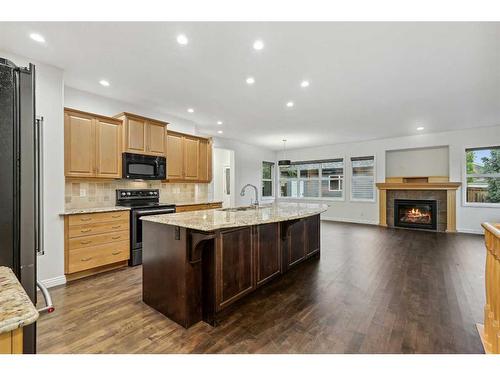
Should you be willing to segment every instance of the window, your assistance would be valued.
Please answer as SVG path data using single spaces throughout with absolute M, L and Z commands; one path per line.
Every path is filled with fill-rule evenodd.
M 272 197 L 274 196 L 273 192 L 274 170 L 274 163 L 265 161 L 263 162 L 262 163 L 262 197 Z
M 500 146 L 495 147 L 466 149 L 466 203 L 491 203 L 496 204 L 500 203 Z
M 343 199 L 343 188 L 344 168 L 343 159 L 296 162 L 289 166 L 280 166 L 280 197 L 301 198 L 320 198 Z
M 351 157 L 351 169 L 352 174 L 351 185 L 351 200 L 356 201 L 373 201 L 375 198 L 375 190 L 374 159 L 373 155 L 368 157 Z

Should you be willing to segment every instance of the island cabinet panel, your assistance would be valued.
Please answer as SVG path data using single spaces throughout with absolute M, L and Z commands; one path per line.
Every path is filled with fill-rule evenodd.
M 216 298 L 217 312 L 221 309 L 240 298 L 251 291 L 255 288 L 254 275 L 254 265 L 253 246 L 252 227 L 244 227 L 220 232 L 217 243 L 216 266 L 217 291 Z
M 284 251 L 286 263 L 287 268 L 292 266 L 296 264 L 305 259 L 306 255 L 305 232 L 305 220 L 303 219 L 301 220 L 296 220 L 285 222 L 286 231 L 286 237 L 284 241 Z
M 320 248 L 320 221 L 319 214 L 315 216 L 309 217 L 304 219 L 305 225 L 305 233 L 306 241 L 305 239 L 306 251 L 306 256 L 311 256 L 319 252 Z
M 258 287 L 281 273 L 281 250 L 279 242 L 279 223 L 272 223 L 255 226 L 255 245 L 256 267 L 256 283 Z

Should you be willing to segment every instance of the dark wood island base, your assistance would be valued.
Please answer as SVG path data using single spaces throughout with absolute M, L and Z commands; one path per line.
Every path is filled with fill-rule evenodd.
M 145 221 L 143 223 L 143 301 L 172 320 L 186 328 L 202 320 L 212 325 L 216 325 L 218 315 L 228 306 L 306 259 L 320 255 L 320 214 L 292 220 L 204 232 L 177 226 Z

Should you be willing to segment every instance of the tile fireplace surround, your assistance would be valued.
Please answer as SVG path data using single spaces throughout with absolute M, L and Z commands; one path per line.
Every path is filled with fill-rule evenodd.
M 449 177 L 437 176 L 429 176 L 427 177 L 395 177 L 387 178 L 385 183 L 377 183 L 376 185 L 380 192 L 379 207 L 379 225 L 384 226 L 394 227 L 394 199 L 425 200 L 435 200 L 437 203 L 437 231 L 444 232 L 456 232 L 456 191 L 461 184 L 458 182 L 449 182 Z

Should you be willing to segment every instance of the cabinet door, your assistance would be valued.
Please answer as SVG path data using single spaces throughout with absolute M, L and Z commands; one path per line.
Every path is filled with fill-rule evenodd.
M 199 138 L 184 137 L 184 150 L 185 154 L 184 159 L 185 166 L 184 167 L 184 178 L 187 180 L 198 180 L 198 172 L 199 154 Z
M 126 151 L 134 153 L 146 153 L 146 122 L 147 121 L 128 117 L 126 119 L 126 125 L 125 129 L 126 133 Z
M 151 122 L 147 122 L 147 128 L 148 136 L 146 149 L 147 153 L 160 156 L 165 156 L 165 125 L 159 123 Z
M 287 242 L 288 252 L 287 265 L 292 266 L 297 263 L 301 261 L 305 258 L 305 239 L 304 220 L 299 220 L 294 222 L 289 222 Z
M 319 215 L 315 215 L 317 216 L 308 217 L 304 219 L 305 223 L 305 233 L 306 239 L 305 243 L 306 249 L 306 255 L 308 256 L 318 252 L 320 249 L 320 224 Z
M 201 181 L 207 181 L 208 183 L 208 140 L 200 140 L 199 145 L 199 161 L 198 165 L 199 169 L 198 174 L 198 179 Z
M 96 141 L 96 173 L 97 177 L 106 178 L 121 178 L 121 124 L 106 121 L 98 118 L 95 123 Z
M 256 267 L 256 284 L 258 286 L 266 282 L 281 272 L 281 252 L 279 240 L 279 223 L 262 224 L 255 227 L 256 236 L 255 241 Z
M 91 177 L 95 176 L 95 164 L 94 117 L 70 112 L 65 112 L 65 126 L 64 130 L 65 138 L 65 176 L 72 177 Z
M 183 139 L 182 135 L 167 133 L 167 165 L 168 179 L 183 179 L 184 175 L 184 162 Z
M 221 232 L 217 240 L 216 275 L 216 298 L 218 311 L 254 289 L 252 227 L 245 227 L 240 229 L 235 229 Z

